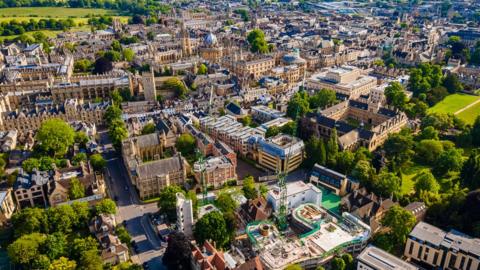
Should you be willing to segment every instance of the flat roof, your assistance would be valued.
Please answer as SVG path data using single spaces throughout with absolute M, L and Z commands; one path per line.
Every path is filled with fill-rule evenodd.
M 408 263 L 385 251 L 374 246 L 371 245 L 363 250 L 361 254 L 356 257 L 361 262 L 367 265 L 376 269 L 389 270 L 418 270 L 419 268 Z

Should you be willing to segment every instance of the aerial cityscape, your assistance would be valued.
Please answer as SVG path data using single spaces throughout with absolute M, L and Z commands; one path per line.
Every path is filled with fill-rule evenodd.
M 480 270 L 480 0 L 101 0 L 0 0 L 0 270 L 419 270 Z

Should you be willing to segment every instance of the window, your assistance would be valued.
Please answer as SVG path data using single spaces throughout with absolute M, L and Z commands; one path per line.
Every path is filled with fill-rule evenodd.
M 439 253 L 438 255 L 438 252 L 436 252 L 434 253 L 433 264 L 436 265 L 437 265 L 438 257 Z
M 410 242 L 409 253 L 411 256 L 413 252 L 414 243 L 412 242 L 414 241 Z
M 420 246 L 418 251 L 417 258 L 420 259 L 421 259 L 421 257 L 423 250 L 423 246 Z

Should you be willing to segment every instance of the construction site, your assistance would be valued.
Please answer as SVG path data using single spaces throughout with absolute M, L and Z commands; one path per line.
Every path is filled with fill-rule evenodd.
M 286 166 L 281 170 L 277 170 L 278 181 L 277 186 L 270 190 L 267 196 L 268 203 L 273 205 L 274 213 L 273 220 L 256 221 L 246 225 L 246 233 L 253 248 L 267 269 L 274 270 L 280 270 L 291 264 L 297 264 L 306 269 L 312 269 L 326 263 L 336 255 L 343 252 L 356 253 L 361 251 L 366 245 L 371 235 L 371 230 L 369 226 L 349 213 L 344 213 L 340 215 L 322 207 L 322 190 L 312 184 L 301 181 L 286 183 L 286 178 L 289 171 Z M 288 165 L 289 155 L 285 155 L 285 160 Z
M 291 264 L 298 264 L 305 269 L 314 268 L 327 262 L 337 254 L 344 252 L 355 253 L 361 251 L 365 246 L 370 236 L 370 227 L 348 213 L 344 213 L 341 218 L 337 218 L 331 215 L 325 210 L 314 204 L 306 203 L 294 209 L 289 220 L 288 226 L 284 231 L 280 231 L 278 227 L 275 223 L 268 221 L 253 222 L 247 226 L 246 232 L 253 247 L 267 268 L 273 270 L 282 269 Z

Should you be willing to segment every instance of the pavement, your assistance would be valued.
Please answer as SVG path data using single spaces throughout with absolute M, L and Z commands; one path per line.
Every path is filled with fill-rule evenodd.
M 137 252 L 133 251 L 132 260 L 140 264 L 146 263 L 149 269 L 156 269 L 161 270 L 166 269 L 162 263 L 162 258 L 166 245 L 162 246 L 162 242 L 149 219 L 148 214 L 157 212 L 158 208 L 156 203 L 144 204 L 141 202 L 135 189 L 128 179 L 127 172 L 122 160 L 112 147 L 105 132 L 99 132 L 99 143 L 105 146 L 106 150 L 103 155 L 107 162 L 106 171 L 106 182 L 108 192 L 111 198 L 116 198 L 117 210 L 116 219 L 118 223 L 126 222 L 126 228 L 132 238 L 137 244 Z

